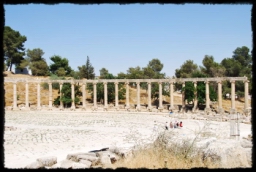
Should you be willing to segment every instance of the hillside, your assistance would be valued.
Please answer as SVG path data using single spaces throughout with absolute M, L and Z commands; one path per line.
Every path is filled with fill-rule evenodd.
M 4 83 L 5 94 L 5 98 L 6 106 L 12 106 L 13 94 L 13 87 L 12 83 Z M 37 87 L 35 83 L 30 83 L 29 86 L 29 101 L 31 106 L 36 106 L 37 100 Z M 17 102 L 19 104 L 17 105 L 24 104 L 25 100 L 25 84 L 23 83 L 18 83 L 17 86 L 17 94 L 19 98 Z M 41 84 L 41 104 L 47 106 L 48 106 L 49 102 L 48 100 L 49 94 L 48 90 L 44 89 L 43 88 Z M 4 72 L 4 76 L 7 77 L 18 77 L 27 78 L 25 77 L 34 78 L 49 78 L 47 77 L 37 77 L 28 75 L 18 74 L 13 74 L 10 72 Z M 130 104 L 136 104 L 136 97 L 137 93 L 136 92 L 136 88 L 131 88 L 130 86 L 129 93 Z M 140 98 L 141 104 L 146 104 L 148 103 L 147 98 L 147 94 L 146 90 L 141 89 L 140 93 L 141 97 Z M 174 95 L 174 104 L 177 105 L 181 105 L 181 94 L 175 92 Z M 223 100 L 222 104 L 225 111 L 229 111 L 231 106 L 231 101 L 229 100 Z M 240 112 L 242 112 L 244 107 L 244 102 L 242 101 L 236 101 L 236 109 Z M 53 94 L 53 100 L 58 97 L 58 90 L 53 89 L 52 96 Z M 168 103 L 169 105 L 170 99 L 171 98 L 167 96 L 163 96 L 163 99 L 164 103 L 162 104 Z M 90 96 L 87 91 L 86 96 L 87 94 L 87 100 L 91 100 L 91 94 Z M 118 101 L 121 104 L 125 104 L 126 99 Z M 213 107 L 217 108 L 217 102 L 216 104 L 212 104 Z M 249 101 L 249 105 L 251 103 L 250 99 Z M 153 104 L 153 100 L 152 98 L 152 102 Z

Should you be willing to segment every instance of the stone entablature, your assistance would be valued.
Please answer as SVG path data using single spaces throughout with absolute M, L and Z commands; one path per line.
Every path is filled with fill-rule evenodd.
M 177 83 L 190 82 L 188 81 L 195 82 L 201 82 L 199 81 L 206 82 L 204 81 L 212 82 L 225 81 L 223 80 L 232 81 L 247 81 L 247 77 L 226 77 L 206 78 L 185 78 L 165 79 L 107 79 L 89 80 L 85 79 L 79 80 L 74 79 L 64 80 L 60 80 L 40 79 L 33 79 L 17 78 L 13 77 L 11 78 L 4 78 L 4 82 L 47 82 L 57 83 L 55 82 L 69 83 L 73 83 L 71 82 L 78 83 L 105 83 L 103 82 L 112 83 L 126 83 L 126 82 L 130 83 L 134 82 L 135 83 L 140 82 L 138 83 L 147 82 L 153 82 L 160 83 L 158 82 L 165 83 L 171 83 L 169 82 Z
M 28 96 L 29 92 L 28 87 L 28 83 L 37 83 L 37 109 L 40 110 L 41 109 L 40 96 L 40 83 L 49 83 L 49 110 L 53 109 L 52 108 L 52 83 L 59 83 L 61 89 L 64 83 L 71 83 L 72 100 L 73 98 L 72 104 L 70 109 L 75 111 L 74 94 L 74 84 L 82 84 L 82 102 L 83 104 L 82 109 L 86 110 L 85 93 L 86 83 L 93 83 L 93 91 L 94 95 L 93 100 L 93 105 L 92 109 L 97 111 L 97 91 L 96 87 L 97 83 L 104 83 L 104 99 L 105 97 L 104 106 L 104 110 L 108 110 L 107 97 L 107 83 L 115 83 L 115 109 L 118 110 L 119 109 L 118 100 L 118 83 L 126 83 L 126 105 L 125 109 L 129 110 L 131 108 L 129 102 L 129 83 L 136 83 L 137 93 L 136 95 L 137 99 L 136 111 L 141 111 L 140 96 L 140 83 L 148 83 L 148 111 L 152 111 L 151 98 L 151 83 L 159 83 L 159 105 L 158 110 L 161 111 L 163 110 L 162 99 L 162 83 L 169 83 L 170 87 L 170 106 L 169 110 L 174 110 L 173 93 L 173 87 L 174 83 L 181 83 L 183 88 L 186 82 L 193 82 L 195 87 L 197 86 L 197 82 L 204 82 L 206 85 L 206 105 L 205 112 L 208 113 L 212 110 L 210 109 L 209 86 L 209 82 L 214 82 L 218 83 L 218 112 L 222 114 L 223 113 L 222 102 L 222 81 L 227 81 L 231 82 L 231 106 L 230 113 L 236 113 L 235 102 L 235 81 L 243 81 L 245 85 L 245 98 L 244 113 L 247 114 L 249 113 L 248 98 L 248 82 L 247 77 L 227 77 L 205 78 L 186 78 L 164 79 L 107 79 L 89 80 L 85 79 L 79 80 L 71 79 L 63 80 L 39 79 L 17 78 L 11 77 L 13 78 L 4 78 L 4 82 L 9 82 L 13 83 L 13 110 L 17 110 L 17 101 L 16 82 L 25 82 L 26 86 L 26 103 L 25 101 L 26 107 L 24 108 L 29 109 L 28 102 Z M 182 106 L 181 113 L 185 108 L 185 102 L 184 91 L 182 94 Z M 60 109 L 63 109 L 63 102 L 60 102 Z M 197 106 L 193 107 L 193 112 L 196 112 Z

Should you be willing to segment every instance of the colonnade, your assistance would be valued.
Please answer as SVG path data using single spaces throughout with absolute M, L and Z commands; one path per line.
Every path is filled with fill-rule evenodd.
M 185 86 L 185 82 L 193 82 L 195 89 L 197 86 L 197 82 L 205 82 L 205 97 L 206 103 L 205 112 L 207 113 L 211 111 L 210 105 L 209 88 L 209 82 L 217 82 L 218 86 L 218 113 L 223 113 L 222 102 L 222 81 L 227 80 L 231 82 L 231 104 L 230 113 L 236 113 L 235 100 L 235 81 L 243 81 L 245 88 L 245 93 L 244 112 L 248 113 L 249 104 L 248 103 L 248 81 L 246 77 L 233 77 L 227 78 L 204 78 L 166 79 L 130 79 L 108 80 L 48 80 L 44 79 L 40 80 L 12 79 L 6 78 L 5 82 L 13 82 L 13 110 L 18 109 L 17 104 L 17 82 L 25 82 L 25 109 L 29 109 L 29 93 L 28 84 L 31 82 L 37 82 L 37 109 L 40 110 L 41 106 L 40 84 L 46 81 L 49 85 L 49 104 L 48 109 L 51 110 L 53 102 L 52 101 L 52 82 L 58 82 L 61 91 L 63 83 L 71 83 L 71 96 L 72 100 L 71 109 L 72 110 L 76 109 L 74 100 L 75 98 L 75 92 L 74 88 L 76 83 L 82 84 L 82 109 L 86 110 L 86 87 L 87 83 L 93 83 L 93 105 L 92 109 L 97 111 L 97 91 L 96 87 L 97 83 L 104 83 L 104 110 L 109 110 L 107 95 L 108 95 L 107 88 L 107 84 L 114 82 L 115 88 L 115 109 L 118 110 L 119 109 L 118 98 L 118 83 L 125 83 L 126 87 L 126 103 L 125 109 L 128 110 L 130 109 L 129 94 L 129 83 L 134 82 L 136 83 L 137 91 L 136 95 L 137 99 L 136 110 L 139 111 L 141 110 L 140 95 L 140 84 L 146 81 L 148 88 L 148 103 L 147 110 L 150 111 L 152 110 L 151 97 L 151 83 L 158 83 L 159 87 L 159 103 L 158 110 L 161 111 L 165 108 L 163 107 L 162 84 L 165 83 L 169 83 L 170 97 L 170 105 L 169 110 L 174 110 L 175 108 L 173 98 L 174 89 L 173 87 L 174 83 L 181 83 L 183 88 Z M 185 93 L 183 90 L 182 95 L 182 106 L 181 111 L 184 111 L 185 107 Z M 197 109 L 197 93 L 195 92 L 195 100 L 194 106 L 192 110 L 194 113 Z M 59 108 L 63 110 L 63 103 L 61 100 Z M 60 98 L 62 95 L 60 92 Z

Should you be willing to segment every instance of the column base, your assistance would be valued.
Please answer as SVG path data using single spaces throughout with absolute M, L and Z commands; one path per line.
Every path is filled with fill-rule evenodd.
M 205 108 L 204 110 L 207 115 L 208 115 L 212 112 L 211 108 Z
M 82 110 L 86 110 L 86 107 L 82 107 Z
M 161 113 L 163 111 L 163 107 L 158 107 L 158 109 Z
M 21 109 L 24 110 L 29 111 L 30 109 L 30 107 L 25 107 Z
M 93 111 L 97 111 L 97 106 L 95 106 L 93 107 L 92 108 Z
M 115 110 L 118 111 L 119 111 L 119 107 L 115 107 Z
M 232 109 L 231 107 L 230 111 L 230 114 L 236 114 L 237 113 L 236 109 Z
M 247 108 L 249 109 L 244 109 L 244 112 L 245 116 L 249 116 L 251 113 L 251 109 Z
M 222 108 L 218 108 L 218 113 L 222 115 L 224 114 L 224 109 Z
M 140 112 L 141 111 L 140 107 L 137 106 L 136 109 L 136 111 Z
M 127 106 L 124 108 L 128 111 L 130 111 L 130 107 L 128 106 Z
M 40 107 L 35 108 L 38 110 L 42 110 L 42 108 Z
M 52 107 L 48 107 L 48 110 L 52 110 Z
M 106 105 L 103 109 L 104 111 L 108 111 L 108 107 Z
M 182 106 L 179 112 L 182 113 L 186 112 L 185 111 L 185 106 Z
M 150 112 L 152 112 L 152 107 L 147 107 L 147 110 Z
M 14 111 L 16 111 L 21 110 L 17 107 L 13 107 L 12 110 Z
M 170 106 L 169 109 L 170 110 L 175 110 L 175 107 L 174 106 Z

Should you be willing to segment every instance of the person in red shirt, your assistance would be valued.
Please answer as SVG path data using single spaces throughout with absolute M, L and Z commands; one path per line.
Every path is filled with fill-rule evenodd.
M 183 127 L 182 120 L 180 123 L 180 127 Z

